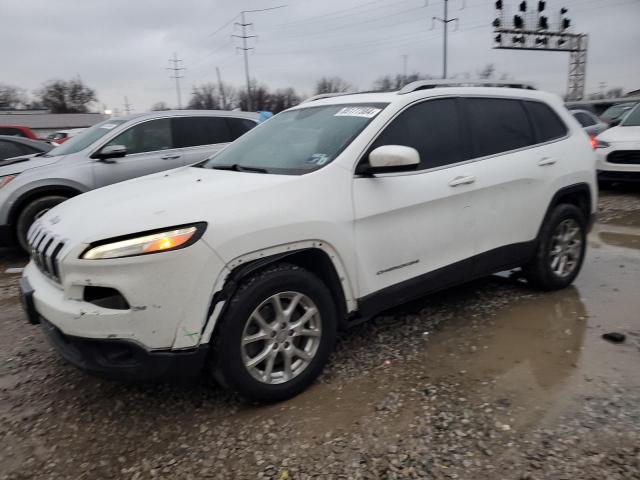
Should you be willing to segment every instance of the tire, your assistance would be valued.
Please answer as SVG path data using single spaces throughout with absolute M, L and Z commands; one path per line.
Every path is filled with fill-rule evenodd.
M 321 372 L 327 361 L 335 341 L 337 326 L 336 309 L 331 293 L 325 284 L 311 272 L 294 265 L 282 263 L 268 268 L 250 277 L 242 283 L 230 301 L 214 333 L 211 369 L 215 379 L 224 386 L 233 389 L 249 400 L 266 403 L 280 401 L 294 396 L 308 387 Z M 295 301 L 295 306 L 291 310 L 291 304 Z M 279 303 L 281 314 L 277 313 Z
M 536 288 L 549 291 L 565 288 L 572 283 L 577 276 L 583 263 L 586 250 L 586 238 L 587 222 L 582 211 L 573 204 L 559 204 L 551 213 L 542 227 L 539 240 L 534 257 L 523 269 L 525 277 Z M 562 269 L 563 261 L 566 268 Z
M 50 209 L 68 199 L 67 197 L 58 195 L 50 195 L 33 200 L 22 209 L 17 218 L 16 227 L 16 236 L 19 246 L 23 251 L 28 252 L 29 248 L 27 241 L 27 233 L 30 227 L 34 222 L 36 220 Z

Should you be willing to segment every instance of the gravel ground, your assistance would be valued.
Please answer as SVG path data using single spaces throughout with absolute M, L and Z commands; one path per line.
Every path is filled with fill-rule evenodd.
M 204 380 L 190 390 L 167 385 L 126 385 L 90 377 L 63 363 L 44 341 L 39 329 L 26 323 L 17 300 L 17 275 L 2 274 L 7 267 L 22 265 L 24 260 L 9 252 L 0 252 L 0 374 L 0 479 L 128 478 L 323 479 L 640 479 L 640 297 L 640 193 L 629 190 L 606 192 L 600 201 L 600 219 L 591 235 L 589 256 L 575 287 L 546 295 L 532 290 L 514 276 L 496 276 L 413 302 L 348 331 L 339 341 L 329 367 L 312 388 L 290 401 L 268 406 L 251 405 Z M 617 346 L 600 338 L 607 331 L 622 331 L 628 338 Z

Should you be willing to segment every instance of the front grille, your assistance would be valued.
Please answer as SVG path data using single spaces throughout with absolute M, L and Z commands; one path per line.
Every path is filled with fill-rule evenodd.
M 30 248 L 30 256 L 34 262 L 42 272 L 50 278 L 58 282 L 60 281 L 59 262 L 60 255 L 66 243 L 59 237 L 49 232 L 40 225 L 34 225 L 29 232 L 27 238 Z
M 614 151 L 608 155 L 607 160 L 609 163 L 624 164 L 640 164 L 640 150 L 622 150 L 618 151 Z

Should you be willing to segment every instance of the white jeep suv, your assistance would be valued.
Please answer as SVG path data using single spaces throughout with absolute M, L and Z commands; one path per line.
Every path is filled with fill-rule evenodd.
M 408 300 L 491 273 L 521 267 L 532 284 L 545 290 L 567 287 L 579 273 L 585 252 L 585 239 L 596 204 L 595 156 L 586 134 L 556 96 L 528 89 L 415 82 L 397 92 L 353 94 L 314 99 L 275 116 L 201 164 L 143 177 L 79 195 L 45 213 L 28 232 L 32 258 L 22 276 L 22 298 L 31 321 L 40 325 L 65 359 L 90 372 L 127 379 L 193 377 L 206 368 L 223 384 L 254 400 L 273 401 L 290 397 L 307 387 L 322 370 L 339 330 Z

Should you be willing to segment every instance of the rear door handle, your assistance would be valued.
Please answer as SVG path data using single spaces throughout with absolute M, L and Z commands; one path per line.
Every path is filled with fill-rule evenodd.
M 172 160 L 177 159 L 181 157 L 181 155 L 177 154 L 179 155 L 169 155 L 161 157 L 161 159 L 166 160 Z
M 540 166 L 549 166 L 554 164 L 558 161 L 556 159 L 549 157 L 545 157 L 541 159 L 536 163 Z
M 448 184 L 449 186 L 454 187 L 461 185 L 466 185 L 471 184 L 475 182 L 475 177 L 473 176 L 458 176 L 451 180 Z

